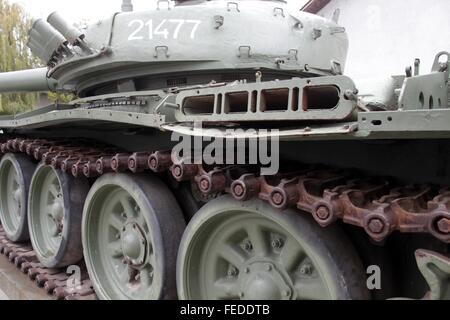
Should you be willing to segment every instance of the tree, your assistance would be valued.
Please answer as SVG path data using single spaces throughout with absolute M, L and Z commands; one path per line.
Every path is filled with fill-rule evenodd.
M 4 72 L 34 68 L 39 67 L 39 60 L 33 56 L 26 44 L 28 39 L 28 32 L 32 25 L 32 20 L 29 15 L 25 12 L 21 6 L 17 4 L 11 4 L 6 0 L 0 0 L 0 72 Z M 38 98 L 38 93 L 30 93 L 28 94 L 8 94 L 0 95 L 0 114 L 14 114 L 30 110 L 37 104 Z

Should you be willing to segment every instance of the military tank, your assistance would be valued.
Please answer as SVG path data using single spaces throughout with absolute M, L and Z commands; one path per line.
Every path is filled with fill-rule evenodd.
M 383 299 L 396 297 L 448 299 L 450 267 L 450 147 L 449 52 L 439 52 L 429 74 L 420 74 L 418 60 L 401 75 L 358 86 L 344 74 L 348 44 L 346 30 L 333 21 L 303 12 L 290 12 L 283 0 L 177 0 L 173 8 L 168 1 L 158 1 L 158 9 L 133 13 L 131 1 L 124 1 L 122 11 L 79 30 L 55 12 L 45 20 L 36 20 L 29 34 L 29 47 L 47 67 L 0 74 L 0 92 L 56 91 L 76 94 L 77 98 L 69 103 L 57 103 L 25 113 L 0 118 L 2 159 L 0 165 L 0 215 L 3 231 L 2 247 L 12 248 L 9 258 L 51 292 L 64 287 L 64 268 L 75 265 L 86 266 L 81 287 L 65 298 L 138 299 Z M 380 278 L 371 285 L 370 274 L 378 270 Z M 203 160 L 203 154 L 211 155 L 212 161 Z

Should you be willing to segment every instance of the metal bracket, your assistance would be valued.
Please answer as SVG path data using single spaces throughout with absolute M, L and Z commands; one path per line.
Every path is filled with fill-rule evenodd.
M 251 57 L 251 46 L 241 46 L 237 49 L 239 50 L 238 57 L 242 57 L 242 55 L 243 49 L 247 49 L 247 56 L 250 57 Z
M 167 3 L 167 9 L 169 10 L 171 10 L 170 3 L 170 1 L 169 0 L 158 0 L 157 3 L 157 10 L 160 10 L 160 3 L 165 2 Z
M 332 60 L 331 63 L 331 70 L 333 74 L 338 75 L 342 75 L 342 68 L 341 64 L 337 61 Z
M 448 91 L 446 83 L 448 80 L 448 74 L 445 72 L 436 72 L 424 75 L 412 76 L 413 70 L 409 67 L 407 70 L 407 77 L 404 82 L 399 99 L 398 105 L 402 110 L 423 109 L 438 109 L 447 108 L 448 98 Z
M 165 52 L 166 58 L 169 58 L 170 57 L 169 50 L 168 46 L 156 46 L 155 49 L 154 58 L 158 58 L 159 56 L 159 51 L 163 51 L 162 50 Z
M 445 51 L 441 51 L 443 52 L 439 52 L 436 56 L 432 67 L 432 72 L 442 72 L 446 71 L 449 72 L 450 57 L 450 53 Z M 440 60 L 442 56 L 446 56 L 447 58 L 446 62 L 440 62 Z
M 291 56 L 294 60 L 298 61 L 298 50 L 296 49 L 290 49 L 288 52 L 288 53 L 290 57 L 289 59 L 291 59 Z
M 304 28 L 304 24 L 299 20 L 297 20 L 293 26 L 294 29 L 300 30 Z
M 312 34 L 313 39 L 315 40 L 321 37 L 322 35 L 322 31 L 323 30 L 319 29 L 314 28 Z
M 215 29 L 218 29 L 223 26 L 224 22 L 224 17 L 220 15 L 215 15 L 214 18 L 215 25 Z
M 337 8 L 334 12 L 332 17 L 332 21 L 336 23 L 337 25 L 339 22 L 340 14 L 341 12 L 339 8 Z
M 340 33 L 345 33 L 346 31 L 347 30 L 343 27 L 331 27 L 329 28 L 330 30 L 330 34 L 332 35 Z
M 237 12 L 240 12 L 239 5 L 237 2 L 228 2 L 227 5 L 227 11 L 231 11 L 231 6 L 234 5 Z
M 283 8 L 279 7 L 275 7 L 273 11 L 274 12 L 274 16 L 278 16 L 280 13 L 282 17 L 285 17 L 284 10 Z

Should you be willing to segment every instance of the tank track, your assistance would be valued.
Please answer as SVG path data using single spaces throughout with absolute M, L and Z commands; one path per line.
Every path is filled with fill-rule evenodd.
M 80 285 L 74 288 L 69 288 L 67 284 L 70 277 L 63 269 L 50 269 L 46 268 L 40 264 L 32 248 L 29 244 L 19 244 L 13 243 L 7 239 L 6 234 L 0 224 L 0 254 L 2 254 L 12 263 L 32 280 L 36 283 L 38 287 L 43 288 L 49 295 L 53 295 L 57 300 L 95 300 L 97 299 L 90 280 L 89 279 L 86 269 L 83 265 L 79 265 L 81 272 L 81 281 Z
M 236 166 L 208 167 L 203 165 L 191 164 L 185 159 L 179 159 L 173 156 L 170 151 L 141 152 L 131 153 L 87 140 L 78 141 L 16 138 L 5 141 L 0 148 L 1 153 L 26 153 L 37 161 L 41 161 L 76 177 L 81 176 L 95 178 L 110 172 L 128 172 L 137 173 L 149 171 L 160 174 L 168 173 L 177 182 L 191 181 L 197 186 L 204 201 L 222 193 L 230 193 L 236 200 L 244 201 L 257 197 L 267 202 L 280 211 L 290 208 L 294 208 L 310 213 L 321 226 L 325 227 L 340 219 L 345 223 L 362 227 L 373 240 L 381 242 L 396 230 L 405 233 L 429 233 L 443 242 L 450 243 L 450 187 L 439 188 L 431 185 L 399 185 L 387 178 L 366 177 L 352 170 L 343 170 L 324 167 L 301 165 L 296 164 L 294 169 L 274 176 L 259 176 L 259 167 L 247 166 Z

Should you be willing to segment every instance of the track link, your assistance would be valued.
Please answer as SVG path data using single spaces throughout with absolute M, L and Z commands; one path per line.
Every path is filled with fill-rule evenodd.
M 53 295 L 57 300 L 96 300 L 97 298 L 94 291 L 86 270 L 83 265 L 78 265 L 81 271 L 81 283 L 77 286 L 68 286 L 70 277 L 63 269 L 50 269 L 46 268 L 40 264 L 32 248 L 29 244 L 15 244 L 8 240 L 3 229 L 0 224 L 0 254 L 2 254 L 12 263 L 25 274 L 27 274 L 31 281 L 34 281 L 38 287 L 43 288 L 49 295 Z
M 372 239 L 379 242 L 384 240 L 395 230 L 406 233 L 429 233 L 443 242 L 450 243 L 450 188 L 439 188 L 429 185 L 416 186 L 412 185 L 405 186 L 394 183 L 388 179 L 367 177 L 349 170 L 339 170 L 321 167 L 296 165 L 294 170 L 274 176 L 260 176 L 258 167 L 246 166 L 210 167 L 189 163 L 188 159 L 179 159 L 169 151 L 143 152 L 131 153 L 87 140 L 78 141 L 16 138 L 4 142 L 0 148 L 1 152 L 26 153 L 33 158 L 73 175 L 94 178 L 109 172 L 131 172 L 135 173 L 150 171 L 161 174 L 167 173 L 178 182 L 191 181 L 196 185 L 204 198 L 208 199 L 222 193 L 229 193 L 238 200 L 245 201 L 253 197 L 257 197 L 268 202 L 277 209 L 282 211 L 288 208 L 296 208 L 301 211 L 310 213 L 321 226 L 325 227 L 340 219 L 345 223 L 362 227 Z

